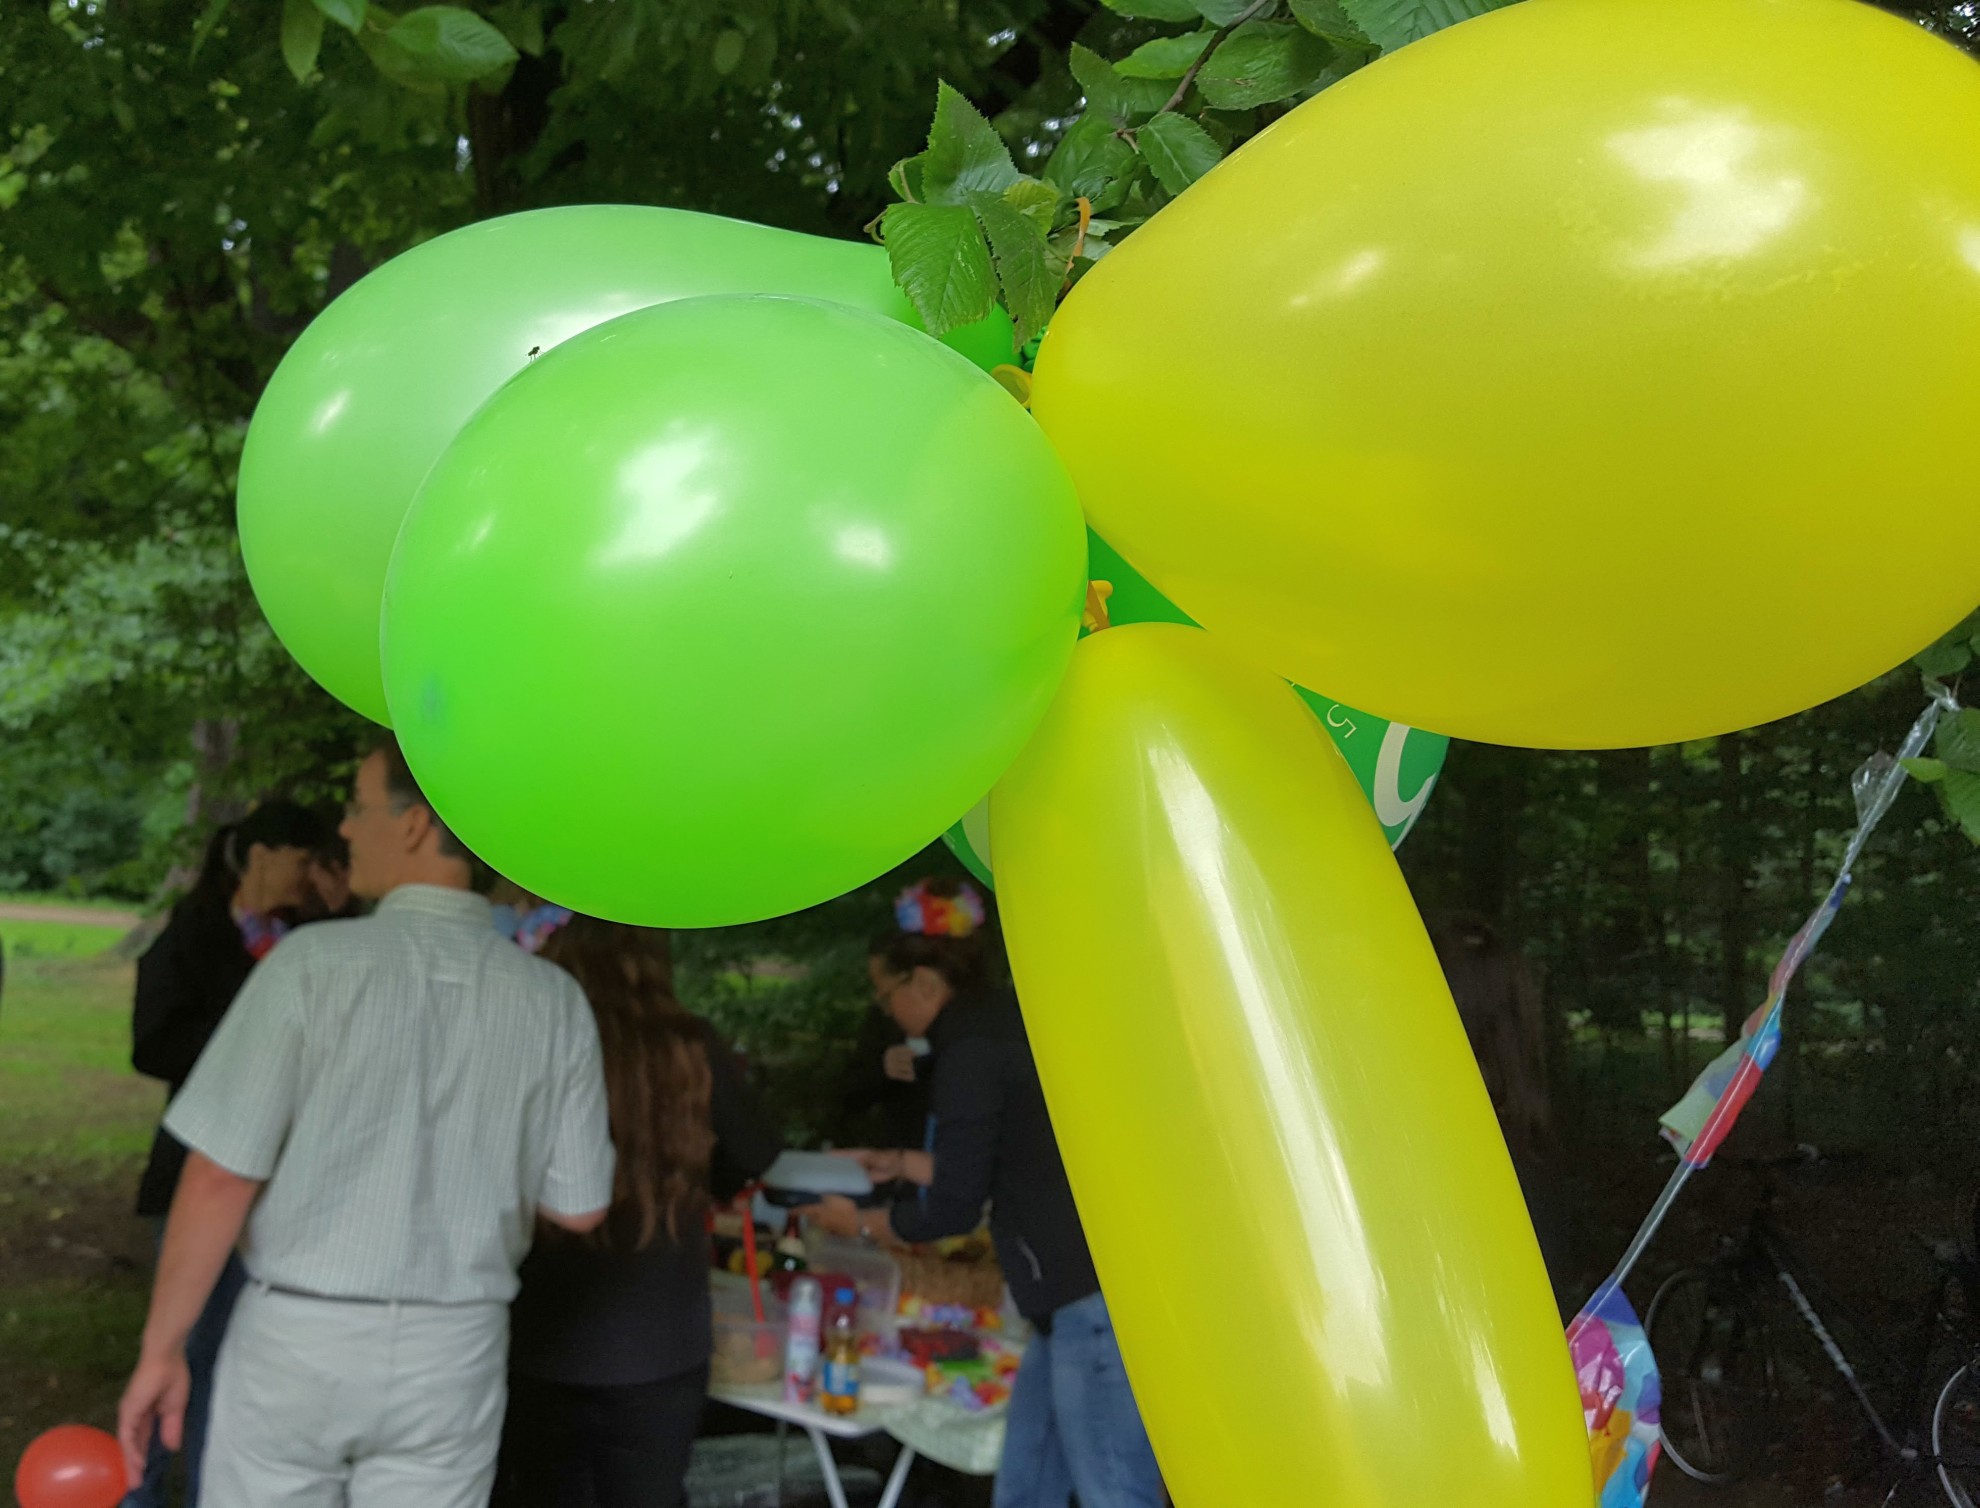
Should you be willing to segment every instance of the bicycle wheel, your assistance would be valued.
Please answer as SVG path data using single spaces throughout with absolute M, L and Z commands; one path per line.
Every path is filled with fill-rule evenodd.
M 1971 1362 L 1956 1369 L 1942 1388 L 1933 1412 L 1931 1446 L 1940 1483 L 1954 1508 L 1980 1508 L 1980 1376 Z
M 1772 1364 L 1763 1323 L 1750 1310 L 1732 1275 L 1723 1269 L 1699 1268 L 1678 1272 L 1660 1287 L 1647 1310 L 1645 1326 L 1661 1378 L 1661 1427 L 1665 1454 L 1683 1473 L 1705 1484 L 1733 1481 L 1752 1463 L 1767 1430 L 1773 1403 Z

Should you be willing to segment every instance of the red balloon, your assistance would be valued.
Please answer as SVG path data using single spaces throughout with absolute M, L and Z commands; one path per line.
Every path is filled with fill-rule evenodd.
M 61 1425 L 46 1432 L 32 1442 L 22 1456 L 15 1475 L 14 1489 L 21 1508 L 115 1508 L 128 1490 L 122 1452 L 115 1438 L 102 1430 L 80 1425 Z

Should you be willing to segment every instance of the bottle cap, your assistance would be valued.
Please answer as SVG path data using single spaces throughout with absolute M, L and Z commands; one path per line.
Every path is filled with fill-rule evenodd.
M 841 1288 L 835 1291 L 835 1302 L 841 1305 L 850 1305 L 854 1303 L 857 1296 L 855 1290 L 848 1288 Z

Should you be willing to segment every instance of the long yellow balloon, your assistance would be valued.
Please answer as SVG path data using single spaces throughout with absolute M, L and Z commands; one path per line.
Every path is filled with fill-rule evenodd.
M 1512 1169 L 1434 954 L 1380 829 L 1344 763 L 1285 684 L 1233 661 L 1202 631 L 1167 624 L 1105 630 L 1083 643 L 1048 721 L 991 798 L 999 894 L 1025 1015 L 1068 1168 L 1138 1397 L 1167 1480 L 1181 1508 L 1588 1508 L 1594 1493 L 1577 1391 L 1554 1305 Z
M 1980 521 L 1969 400 L 1980 381 L 1980 66 L 1912 23 L 1853 0 L 1526 0 L 1413 44 L 1314 97 L 1217 167 L 1081 279 L 1054 320 L 1035 371 L 1032 410 L 1070 468 L 1092 525 L 1184 612 L 1263 666 L 1383 717 L 1465 738 L 1577 748 L 1678 741 L 1781 717 L 1863 683 L 1923 647 L 1980 601 Z

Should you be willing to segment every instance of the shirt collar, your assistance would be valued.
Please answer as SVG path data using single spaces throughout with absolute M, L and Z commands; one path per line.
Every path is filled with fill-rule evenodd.
M 484 897 L 470 890 L 416 883 L 398 886 L 379 901 L 376 908 L 378 914 L 414 914 L 466 923 L 493 930 L 492 904 Z

